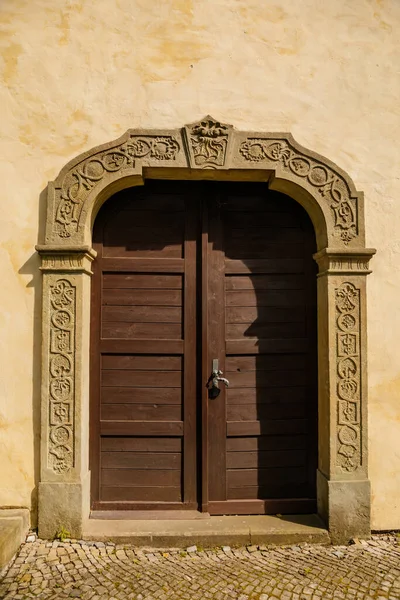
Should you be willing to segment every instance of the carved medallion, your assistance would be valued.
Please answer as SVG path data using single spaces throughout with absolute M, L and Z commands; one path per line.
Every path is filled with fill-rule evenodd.
M 66 473 L 74 466 L 74 405 L 75 401 L 74 392 L 75 350 L 75 314 L 76 288 L 65 278 L 57 280 L 50 288 L 50 336 L 49 375 L 50 379 L 49 388 L 49 465 L 55 473 Z
M 240 145 L 240 152 L 247 161 L 257 163 L 264 161 L 280 162 L 284 168 L 289 170 L 295 175 L 306 180 L 309 184 L 316 188 L 321 196 L 328 199 L 333 214 L 335 229 L 340 237 L 346 245 L 357 236 L 357 214 L 355 200 L 350 198 L 348 187 L 343 178 L 325 165 L 312 158 L 306 156 L 298 151 L 285 140 L 279 140 L 256 138 L 249 138 Z
M 345 282 L 335 290 L 337 341 L 336 355 L 337 365 L 338 428 L 337 433 L 338 442 L 337 461 L 340 468 L 345 471 L 355 471 L 361 464 L 361 429 L 360 348 L 359 332 L 360 324 L 360 290 L 351 283 Z

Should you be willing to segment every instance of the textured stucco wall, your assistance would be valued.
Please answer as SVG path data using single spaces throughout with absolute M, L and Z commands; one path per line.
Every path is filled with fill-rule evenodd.
M 1 87 L 0 247 L 0 506 L 34 506 L 39 418 L 40 278 L 34 249 L 44 208 L 41 192 L 67 161 L 82 151 L 117 137 L 129 127 L 177 127 L 208 114 L 246 130 L 290 131 L 301 144 L 327 156 L 348 172 L 366 196 L 367 244 L 379 250 L 371 265 L 375 273 L 368 279 L 370 416 L 370 475 L 373 493 L 373 528 L 400 528 L 400 312 L 398 308 L 400 293 L 400 185 L 399 172 L 400 104 L 399 45 L 400 3 L 396 0 L 307 0 L 286 3 L 270 0 L 76 0 L 2 0 L 0 5 Z

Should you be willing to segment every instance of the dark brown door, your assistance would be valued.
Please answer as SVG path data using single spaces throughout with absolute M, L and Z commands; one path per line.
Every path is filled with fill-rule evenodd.
M 267 191 L 264 184 L 233 184 L 209 182 L 154 182 L 122 192 L 102 208 L 94 227 L 95 262 L 92 295 L 91 438 L 92 507 L 123 509 L 200 508 L 213 514 L 258 514 L 282 512 L 312 512 L 315 508 L 316 432 L 316 280 L 312 254 L 315 250 L 314 232 L 305 211 L 287 196 Z M 220 382 L 218 396 L 205 387 L 215 358 L 231 383 L 228 389 Z
M 211 514 L 253 514 L 311 512 L 316 510 L 315 496 L 317 420 L 316 319 L 316 268 L 311 255 L 316 251 L 313 227 L 306 213 L 295 201 L 284 195 L 265 191 L 264 186 L 248 184 L 214 184 L 215 201 L 208 205 L 208 300 L 205 309 L 208 314 L 208 366 L 214 357 L 219 359 L 220 368 L 230 383 L 228 388 L 221 384 L 219 397 L 208 400 L 208 509 Z

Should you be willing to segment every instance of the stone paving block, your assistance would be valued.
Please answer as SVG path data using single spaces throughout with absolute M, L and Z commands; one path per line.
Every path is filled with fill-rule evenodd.
M 0 582 L 1 597 L 13 600 L 20 598 L 80 598 L 84 600 L 112 600 L 243 600 L 369 600 L 400 600 L 400 549 L 397 538 L 386 539 L 376 535 L 370 542 L 345 547 L 311 546 L 307 544 L 283 547 L 251 546 L 244 548 L 225 548 L 203 551 L 138 549 L 120 544 L 116 546 L 71 541 L 49 546 L 39 540 L 23 545 L 19 555 Z

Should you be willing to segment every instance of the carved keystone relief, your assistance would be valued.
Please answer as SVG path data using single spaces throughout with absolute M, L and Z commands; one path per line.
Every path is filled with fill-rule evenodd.
M 361 413 L 360 342 L 360 291 L 352 283 L 346 282 L 339 287 L 335 289 L 337 338 L 337 401 L 338 423 L 337 436 L 338 440 L 337 463 L 342 470 L 350 472 L 356 470 L 361 464 Z
M 185 127 L 189 154 L 192 162 L 196 166 L 204 169 L 222 167 L 225 165 L 229 141 L 230 133 L 233 128 L 231 125 L 223 124 L 215 120 L 209 115 L 201 121 Z
M 292 147 L 287 141 L 257 138 L 248 138 L 240 147 L 240 152 L 247 161 L 256 163 L 268 160 L 278 162 L 297 176 L 304 179 L 310 184 L 316 188 L 322 197 L 327 198 L 334 217 L 335 228 L 338 235 L 346 245 L 358 235 L 357 211 L 356 200 L 351 198 L 348 187 L 344 179 L 320 162 L 301 153 Z
M 56 473 L 66 473 L 74 466 L 74 408 L 75 396 L 74 381 L 75 359 L 75 316 L 76 288 L 66 279 L 62 278 L 57 280 L 50 288 L 50 343 L 49 366 L 49 466 Z
M 61 190 L 61 198 L 57 208 L 55 218 L 57 234 L 62 238 L 69 238 L 77 229 L 80 212 L 83 204 L 89 192 L 109 173 L 115 173 L 135 166 L 135 159 L 142 159 L 149 158 L 154 160 L 167 162 L 175 159 L 181 147 L 173 136 L 137 136 L 131 135 L 126 142 L 108 151 L 99 153 L 86 159 L 66 175 Z

